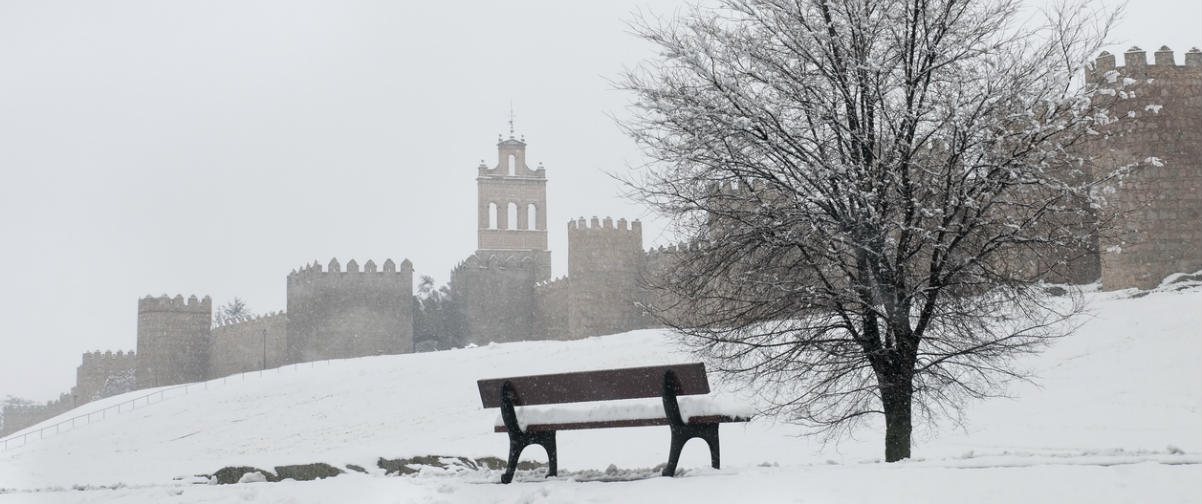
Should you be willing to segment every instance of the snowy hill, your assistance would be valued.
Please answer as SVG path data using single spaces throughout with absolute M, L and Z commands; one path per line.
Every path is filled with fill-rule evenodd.
M 493 485 L 497 471 L 426 471 L 415 476 L 385 476 L 376 459 L 429 455 L 505 457 L 506 435 L 491 432 L 496 410 L 482 410 L 474 381 L 480 378 L 693 361 L 660 331 L 642 331 L 571 342 L 527 342 L 431 353 L 311 363 L 226 378 L 171 391 L 159 399 L 37 437 L 0 451 L 0 503 L 21 502 L 286 502 L 639 502 L 675 496 L 705 502 L 857 502 L 888 498 L 906 502 L 1124 501 L 1197 502 L 1202 499 L 1202 376 L 1202 287 L 1166 289 L 1137 297 L 1128 292 L 1088 294 L 1092 315 L 1077 332 L 1025 364 L 1036 372 L 1038 383 L 1011 386 L 1012 398 L 972 404 L 965 424 L 918 428 L 914 460 L 898 464 L 881 464 L 881 431 L 867 429 L 836 445 L 798 436 L 800 429 L 769 418 L 721 427 L 723 470 L 710 470 L 704 444 L 695 441 L 684 448 L 682 477 L 605 483 L 577 481 L 609 467 L 645 472 L 666 459 L 669 432 L 662 427 L 560 432 L 560 478 L 548 481 L 528 473 L 512 486 Z M 191 476 L 238 464 L 265 468 L 315 462 L 366 467 L 370 472 L 311 482 L 253 483 L 223 486 L 195 485 Z M 154 391 L 144 390 L 88 404 L 62 418 L 102 409 Z M 738 383 L 717 383 L 722 394 L 739 396 Z M 540 448 L 526 450 L 524 460 L 546 460 Z

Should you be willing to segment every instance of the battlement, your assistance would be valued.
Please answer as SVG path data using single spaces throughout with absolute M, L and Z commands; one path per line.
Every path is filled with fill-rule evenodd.
M 98 350 L 91 352 L 85 352 L 82 356 L 82 364 L 85 365 L 111 363 L 133 363 L 136 358 L 136 354 L 133 350 L 128 352 L 122 351 L 112 352 L 111 350 L 103 352 Z
M 1176 65 L 1174 53 L 1169 47 L 1163 46 L 1153 54 L 1153 62 L 1149 64 L 1146 51 L 1134 45 L 1123 54 L 1123 66 L 1116 66 L 1116 59 L 1115 55 L 1105 51 L 1099 54 L 1091 68 L 1086 70 L 1086 77 L 1089 82 L 1101 84 L 1113 84 L 1117 75 L 1110 72 L 1116 72 L 1127 77 L 1136 77 L 1153 76 L 1159 78 L 1202 76 L 1202 51 L 1195 47 L 1184 54 L 1184 65 Z
M 532 269 L 538 266 L 537 262 L 532 255 L 516 255 L 508 251 L 498 251 L 498 254 L 490 254 L 486 251 L 478 251 L 477 253 L 470 255 L 453 268 L 455 272 L 474 269 L 494 269 L 498 270 L 515 269 Z
M 155 312 L 180 312 L 211 313 L 211 298 L 207 295 L 202 298 L 198 299 L 195 295 L 191 295 L 186 301 L 182 295 L 178 295 L 171 297 L 164 294 L 158 297 L 148 296 L 139 299 L 138 306 L 138 313 Z
M 673 244 L 650 248 L 644 252 L 644 263 L 649 270 L 656 271 L 661 271 L 665 268 L 678 263 L 684 255 L 690 252 L 697 252 L 698 246 L 694 243 L 683 243 Z
M 698 250 L 697 247 L 694 243 L 682 243 L 678 244 L 663 245 L 649 249 L 645 252 L 647 256 L 662 255 L 669 255 Z
M 283 310 L 264 314 L 244 317 L 240 317 L 224 321 L 216 325 L 215 328 L 230 328 L 241 325 L 267 322 L 268 323 L 277 321 L 277 319 L 281 319 L 286 315 Z
M 382 268 L 378 268 L 375 262 L 369 259 L 363 265 L 362 269 L 357 261 L 353 259 L 347 262 L 344 270 L 341 264 L 336 258 L 332 258 L 325 268 L 315 260 L 313 263 L 302 266 L 291 271 L 288 276 L 289 281 L 320 276 L 324 277 L 359 274 L 363 275 L 370 274 L 384 275 L 408 272 L 412 274 L 413 264 L 409 259 L 403 259 L 398 270 L 396 263 L 391 259 L 387 259 L 382 263 Z
M 568 221 L 568 229 L 569 235 L 576 233 L 636 233 L 641 237 L 641 222 L 636 219 L 628 223 L 625 218 L 620 218 L 615 222 L 610 216 L 603 219 L 593 216 L 589 221 L 582 217 Z

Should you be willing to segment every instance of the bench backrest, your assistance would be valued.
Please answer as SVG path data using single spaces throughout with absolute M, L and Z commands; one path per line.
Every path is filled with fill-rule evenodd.
M 484 408 L 501 407 L 501 386 L 508 380 L 516 393 L 515 406 L 662 397 L 664 375 L 669 369 L 675 373 L 679 384 L 677 395 L 706 394 L 710 391 L 703 362 L 685 364 L 616 369 L 478 380 L 478 386 Z

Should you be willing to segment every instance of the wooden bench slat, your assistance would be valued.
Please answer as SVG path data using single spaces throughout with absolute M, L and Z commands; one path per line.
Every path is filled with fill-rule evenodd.
M 676 395 L 689 395 L 706 394 L 710 391 L 703 363 L 669 365 L 616 369 L 477 380 L 483 406 L 487 408 L 501 407 L 501 386 L 506 381 L 511 382 L 517 392 L 515 406 L 613 400 L 639 398 L 661 397 L 664 372 L 670 369 L 675 372 L 682 388 Z
M 616 420 L 553 424 L 542 424 L 528 425 L 525 432 L 532 432 L 608 428 L 654 426 L 670 425 L 669 419 L 665 418 L 658 418 L 627 420 Z M 714 415 L 693 417 L 687 424 L 693 425 L 717 423 L 742 422 L 748 422 L 749 418 Z M 494 432 L 501 433 L 507 432 L 506 427 L 503 425 L 494 427 Z

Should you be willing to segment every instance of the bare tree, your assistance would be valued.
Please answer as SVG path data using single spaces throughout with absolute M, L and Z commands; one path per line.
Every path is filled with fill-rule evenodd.
M 1046 12 L 1047 25 L 1021 26 L 1018 0 L 724 0 L 719 8 L 694 10 L 674 21 L 639 24 L 638 34 L 659 47 L 661 58 L 627 73 L 622 85 L 635 94 L 634 118 L 622 125 L 653 160 L 628 181 L 637 198 L 671 218 L 690 247 L 650 279 L 658 315 L 724 371 L 748 377 L 789 418 L 828 435 L 843 433 L 878 413 L 885 418 L 885 460 L 909 458 L 913 415 L 958 417 L 965 399 L 998 395 L 1005 380 L 1025 376 L 1012 360 L 1072 328 L 1064 320 L 1080 310 L 1079 296 L 1051 300 L 1039 282 L 1091 253 L 1100 219 L 1093 204 L 1098 189 L 1122 173 L 1091 174 L 1078 146 L 1112 120 L 1079 76 L 1117 14 L 1098 14 L 1074 5 Z

